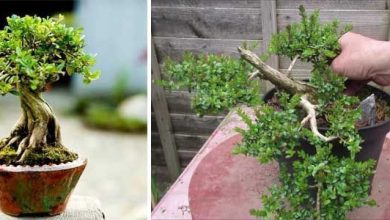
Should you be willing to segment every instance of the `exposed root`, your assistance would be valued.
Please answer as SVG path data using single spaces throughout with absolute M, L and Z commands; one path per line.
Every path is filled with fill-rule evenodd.
M 316 110 L 315 112 L 316 106 L 314 105 L 308 100 L 307 95 L 308 94 L 306 94 L 301 97 L 300 106 L 307 112 L 307 116 L 302 120 L 301 124 L 304 125 L 308 122 L 310 123 L 310 127 L 312 132 L 323 141 L 328 142 L 337 139 L 337 137 L 335 136 L 326 137 L 319 132 L 318 130 L 316 116 Z
M 62 147 L 60 128 L 52 109 L 42 98 L 39 93 L 33 92 L 27 89 L 22 89 L 20 97 L 22 110 L 22 114 L 21 116 L 15 125 L 9 137 L 3 138 L 0 142 L 0 149 L 7 147 L 11 147 L 16 151 L 18 163 L 23 163 L 35 149 L 44 147 L 45 146 L 55 146 Z
M 10 146 L 14 144 L 23 138 L 23 137 L 18 135 L 16 136 L 15 136 L 11 139 L 9 141 L 6 146 Z
M 20 143 L 19 143 L 16 154 L 18 155 L 18 156 L 22 154 L 27 147 L 28 146 L 29 136 L 28 136 L 24 138 L 23 139 Z
M 286 73 L 289 78 L 292 78 L 292 69 L 299 57 L 299 55 L 296 55 L 293 59 L 289 66 L 287 70 L 287 73 Z

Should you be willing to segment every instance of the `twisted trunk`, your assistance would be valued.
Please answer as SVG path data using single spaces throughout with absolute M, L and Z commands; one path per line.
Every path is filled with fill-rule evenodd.
M 32 91 L 27 88 L 19 88 L 22 114 L 13 129 L 9 137 L 3 139 L 0 143 L 0 148 L 8 146 L 17 147 L 18 162 L 21 163 L 25 161 L 28 156 L 34 149 L 43 147 L 44 146 L 61 146 L 61 139 L 60 128 L 57 122 L 57 120 L 51 108 L 43 99 L 40 93 Z

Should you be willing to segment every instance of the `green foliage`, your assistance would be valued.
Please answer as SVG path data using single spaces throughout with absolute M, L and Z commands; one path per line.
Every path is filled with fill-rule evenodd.
M 233 153 L 256 157 L 262 164 L 277 160 L 280 167 L 279 185 L 271 186 L 267 194 L 262 195 L 262 210 L 250 210 L 253 215 L 267 219 L 345 219 L 347 213 L 353 209 L 365 205 L 375 205 L 374 201 L 368 199 L 371 178 L 375 165 L 375 161 L 355 161 L 356 154 L 360 152 L 362 140 L 357 131 L 355 124 L 361 116 L 360 110 L 356 108 L 359 101 L 357 97 L 344 96 L 346 78 L 332 72 L 330 64 L 340 51 L 338 40 L 341 35 L 351 29 L 351 25 L 346 27 L 340 32 L 337 20 L 327 24 L 320 24 L 318 11 L 308 15 L 303 7 L 299 7 L 301 22 L 288 25 L 285 30 L 273 36 L 267 53 L 261 56 L 263 60 L 273 54 L 285 56 L 291 59 L 298 57 L 300 61 L 312 63 L 313 69 L 309 83 L 316 91 L 308 96 L 311 103 L 316 104 L 317 119 L 321 118 L 325 123 L 320 126 L 327 126 L 326 136 L 335 136 L 339 138 L 332 142 L 325 142 L 317 136 L 311 130 L 300 123 L 307 114 L 299 107 L 300 95 L 290 95 L 280 91 L 276 94 L 280 106 L 263 104 L 256 110 L 254 119 L 241 110 L 237 111 L 247 126 L 246 129 L 236 128 L 242 136 L 242 140 L 235 149 Z M 232 107 L 240 103 L 261 104 L 258 98 L 257 84 L 247 80 L 247 75 L 253 70 L 245 62 L 222 56 L 194 56 L 188 53 L 180 63 L 167 62 L 166 69 L 168 80 L 164 80 L 160 83 L 169 89 L 186 88 L 196 91 L 192 106 L 202 114 L 210 111 L 215 112 Z M 347 149 L 348 155 L 344 157 L 334 155 L 332 151 L 336 144 Z M 313 151 L 304 150 L 301 146 L 304 140 L 309 143 Z
M 339 135 L 341 143 L 345 145 L 350 152 L 351 158 L 340 158 L 332 155 L 333 144 L 324 142 L 312 133 L 308 128 L 302 127 L 300 123 L 302 119 L 300 111 L 297 107 L 299 96 L 294 96 L 288 99 L 286 94 L 281 93 L 280 97 L 281 109 L 277 111 L 272 107 L 265 105 L 256 111 L 256 117 L 253 122 L 242 110 L 238 112 L 242 119 L 247 125 L 247 130 L 237 129 L 242 135 L 242 142 L 235 148 L 234 152 L 256 157 L 262 163 L 268 163 L 275 160 L 279 162 L 281 169 L 279 179 L 282 185 L 269 187 L 269 194 L 262 196 L 263 209 L 259 210 L 254 210 L 250 212 L 256 216 L 269 218 L 273 216 L 277 219 L 311 219 L 318 216 L 315 206 L 316 202 L 314 194 L 318 191 L 318 186 L 321 186 L 320 196 L 321 218 L 326 219 L 344 219 L 348 211 L 358 207 L 373 203 L 368 199 L 370 184 L 370 179 L 373 175 L 374 161 L 359 162 L 354 160 L 354 156 L 360 149 L 361 140 L 354 126 L 355 122 L 360 116 L 359 111 L 352 109 L 348 104 L 349 100 L 341 100 L 334 102 L 337 107 L 333 108 L 326 112 L 331 119 L 329 121 L 330 125 L 329 135 Z M 308 140 L 315 150 L 315 155 L 300 149 L 302 139 Z M 289 173 L 286 168 L 288 159 L 292 160 L 293 171 Z
M 360 150 L 362 141 L 355 127 L 355 123 L 361 116 L 360 110 L 355 108 L 359 101 L 357 97 L 351 97 L 344 95 L 344 84 L 346 79 L 333 73 L 328 65 L 339 52 L 339 47 L 337 41 L 340 35 L 336 21 L 329 24 L 320 25 L 318 18 L 318 10 L 309 16 L 305 12 L 302 6 L 299 11 L 302 18 L 301 23 L 289 25 L 286 30 L 273 36 L 269 50 L 270 53 L 287 56 L 291 59 L 297 55 L 305 62 L 312 62 L 313 66 L 312 74 L 309 83 L 316 88 L 316 93 L 312 95 L 310 101 L 317 105 L 318 117 L 326 119 L 328 128 L 326 136 L 338 136 L 338 142 L 349 151 L 349 157 L 337 157 L 331 153 L 335 142 L 327 143 L 315 136 L 312 131 L 300 124 L 305 114 L 297 110 L 297 95 L 291 97 L 282 93 L 278 94 L 281 106 L 277 109 L 267 105 L 262 106 L 261 111 L 257 111 L 254 122 L 244 113 L 240 111 L 239 115 L 247 125 L 247 130 L 238 129 L 244 140 L 235 148 L 235 153 L 240 153 L 258 158 L 261 163 L 267 163 L 274 160 L 279 162 L 281 169 L 279 178 L 281 185 L 269 187 L 269 193 L 262 196 L 263 209 L 259 210 L 250 210 L 253 215 L 270 219 L 345 219 L 346 214 L 353 209 L 365 205 L 375 205 L 374 201 L 368 199 L 370 186 L 370 180 L 374 172 L 375 162 L 371 160 L 362 162 L 354 160 L 356 155 Z M 306 140 L 315 149 L 315 153 L 307 152 L 300 147 L 302 140 Z M 287 171 L 288 163 L 292 163 L 292 171 Z
M 302 61 L 317 63 L 327 63 L 335 57 L 339 51 L 339 47 L 338 40 L 341 35 L 351 29 L 351 26 L 345 27 L 344 31 L 339 32 L 338 29 L 339 24 L 337 20 L 330 23 L 321 25 L 319 21 L 319 10 L 316 11 L 309 16 L 307 15 L 303 6 L 300 6 L 299 10 L 301 17 L 301 22 L 288 25 L 285 31 L 283 31 L 274 35 L 271 41 L 268 49 L 269 53 L 287 56 L 292 60 L 297 54 Z
M 143 120 L 136 118 L 128 118 L 121 115 L 115 108 L 111 107 L 106 104 L 96 104 L 89 107 L 85 113 L 85 122 L 89 125 L 98 128 L 109 130 L 113 130 L 127 132 L 145 132 L 147 124 Z
M 257 80 L 247 81 L 248 75 L 253 69 L 251 65 L 242 60 L 234 59 L 226 56 L 214 55 L 203 55 L 195 56 L 190 53 L 186 53 L 181 62 L 176 63 L 169 59 L 165 63 L 166 80 L 159 81 L 161 86 L 170 89 L 187 89 L 195 92 L 192 102 L 192 106 L 199 115 L 203 115 L 207 113 L 217 113 L 235 106 L 241 103 L 247 104 L 251 106 L 259 104 L 261 101 L 260 96 L 259 83 Z
M 42 18 L 35 16 L 30 16 L 20 17 L 15 15 L 7 18 L 8 25 L 4 29 L 0 31 L 0 92 L 4 94 L 22 87 L 29 88 L 34 91 L 44 91 L 46 84 L 59 80 L 59 75 L 79 73 L 84 76 L 84 83 L 88 83 L 98 78 L 100 73 L 91 71 L 91 67 L 95 62 L 95 58 L 83 51 L 85 44 L 84 37 L 82 34 L 82 30 L 69 27 L 61 23 L 63 17 L 53 18 Z
M 265 163 L 269 162 L 275 158 L 278 158 L 282 156 L 290 157 L 294 156 L 295 148 L 300 145 L 299 126 L 300 122 L 293 106 L 287 111 L 277 111 L 275 112 L 273 108 L 265 104 L 261 109 L 257 109 L 256 114 L 256 123 L 253 123 L 249 117 L 242 111 L 238 109 L 238 113 L 246 123 L 249 128 L 248 130 L 236 129 L 243 136 L 244 142 L 236 147 L 234 152 L 256 157 L 261 163 Z M 288 103 L 292 105 L 297 105 L 300 97 L 296 96 L 292 100 L 298 100 L 298 102 Z

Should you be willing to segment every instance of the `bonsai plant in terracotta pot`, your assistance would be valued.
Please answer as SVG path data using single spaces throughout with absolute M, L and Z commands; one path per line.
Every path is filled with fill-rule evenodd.
M 64 209 L 70 194 L 86 165 L 87 160 L 70 151 L 62 144 L 60 127 L 57 119 L 52 109 L 42 96 L 47 85 L 58 80 L 61 75 L 78 73 L 82 75 L 86 84 L 98 78 L 100 72 L 92 72 L 91 68 L 95 61 L 94 57 L 82 51 L 85 45 L 81 29 L 75 29 L 62 24 L 62 17 L 54 18 L 42 18 L 35 16 L 14 16 L 7 18 L 8 25 L 0 33 L 0 92 L 4 95 L 11 92 L 20 98 L 21 116 L 8 136 L 1 139 L 0 144 L 0 207 L 3 212 L 15 216 L 27 214 L 48 214 L 53 215 L 61 213 Z
M 230 108 L 242 103 L 255 106 L 255 115 L 250 115 L 239 109 L 238 113 L 247 126 L 236 130 L 242 134 L 242 141 L 235 149 L 234 153 L 255 157 L 262 163 L 277 161 L 280 167 L 279 184 L 269 187 L 269 193 L 262 195 L 262 209 L 250 211 L 253 215 L 270 219 L 344 219 L 349 211 L 365 205 L 375 205 L 375 201 L 369 198 L 371 182 L 386 133 L 390 130 L 389 113 L 389 95 L 368 85 L 353 96 L 345 94 L 347 79 L 334 73 L 330 67 L 331 62 L 340 52 L 338 40 L 343 33 L 349 31 L 351 27 L 347 26 L 343 31 L 339 31 L 339 25 L 337 21 L 326 24 L 320 24 L 318 11 L 308 15 L 303 7 L 300 7 L 301 22 L 289 25 L 282 31 L 273 36 L 267 52 L 261 59 L 245 45 L 238 48 L 242 59 L 223 58 L 215 59 L 214 55 L 196 57 L 187 55 L 182 62 L 176 63 L 169 61 L 166 66 L 167 78 L 160 83 L 166 87 L 182 86 L 195 91 L 193 107 L 202 114 L 209 111 L 214 112 L 220 107 Z M 279 72 L 262 61 L 272 54 L 286 56 L 292 60 L 291 64 L 286 73 Z M 291 74 L 291 70 L 297 60 L 313 64 L 309 81 L 296 80 Z M 255 88 L 259 85 L 252 81 L 258 77 L 271 82 L 276 88 L 266 94 L 264 101 L 258 100 Z M 374 118 L 362 113 L 363 106 L 370 94 L 375 95 L 375 105 Z

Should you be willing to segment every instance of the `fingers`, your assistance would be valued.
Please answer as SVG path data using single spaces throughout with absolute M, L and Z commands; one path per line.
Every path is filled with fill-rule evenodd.
M 354 33 L 351 32 L 348 32 L 344 34 L 338 39 L 338 42 L 340 45 L 342 51 L 343 49 L 347 43 L 349 38 L 352 36 L 350 35 Z
M 333 72 L 340 74 L 342 74 L 342 75 L 346 72 L 345 69 L 345 65 L 343 53 L 341 51 L 341 54 L 334 59 L 331 64 L 331 69 L 332 67 Z
M 381 86 L 389 86 L 390 84 L 390 75 L 385 75 L 379 74 L 374 76 L 373 75 L 372 79 L 374 82 Z

